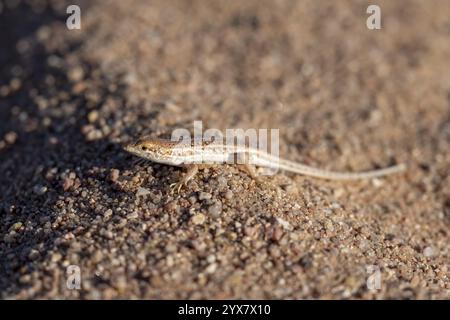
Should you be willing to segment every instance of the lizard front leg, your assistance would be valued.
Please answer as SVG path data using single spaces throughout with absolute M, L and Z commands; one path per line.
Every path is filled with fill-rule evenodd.
M 258 175 L 255 167 L 249 164 L 238 164 L 238 168 L 242 171 L 243 171 L 248 174 L 251 178 L 257 181 L 261 180 L 260 179 L 260 177 Z
M 238 168 L 246 173 L 255 181 L 257 185 L 263 188 L 277 189 L 277 187 L 272 184 L 265 181 L 258 173 L 254 164 L 255 163 L 254 159 L 251 158 L 252 156 L 253 155 L 247 152 L 242 152 L 244 153 L 237 153 L 235 154 L 235 158 L 237 162 Z
M 206 164 L 186 164 L 188 165 L 184 165 L 184 166 L 187 170 L 178 182 L 174 183 L 173 182 L 170 186 L 173 192 L 177 191 L 175 192 L 179 193 L 182 187 L 186 185 L 188 181 L 195 177 L 199 170 L 211 167 L 214 165 Z
M 179 193 L 182 187 L 198 173 L 199 168 L 197 164 L 190 164 L 185 166 L 187 169 L 186 173 L 185 173 L 179 181 L 170 185 L 172 192 L 176 192 Z

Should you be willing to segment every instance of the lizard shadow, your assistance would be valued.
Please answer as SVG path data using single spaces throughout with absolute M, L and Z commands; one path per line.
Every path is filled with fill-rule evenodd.
M 26 71 L 21 76 L 21 87 L 7 94 L 0 102 L 0 140 L 3 144 L 0 148 L 0 239 L 0 297 L 42 296 L 58 288 L 42 287 L 45 277 L 60 277 L 63 260 L 82 264 L 84 259 L 93 253 L 74 250 L 76 238 L 89 231 L 102 214 L 113 205 L 101 199 L 123 199 L 130 202 L 133 197 L 129 191 L 117 189 L 114 183 L 108 181 L 108 173 L 112 169 L 127 170 L 132 167 L 131 161 L 133 157 L 125 152 L 120 144 L 110 139 L 111 135 L 105 134 L 92 138 L 92 132 L 100 132 L 102 127 L 108 127 L 108 123 L 101 124 L 87 119 L 89 112 L 99 109 L 108 98 L 124 103 L 126 86 L 120 85 L 112 92 L 104 82 L 114 83 L 116 79 L 98 81 L 98 87 L 80 91 L 73 89 L 84 80 L 72 81 L 67 74 L 69 66 L 58 69 L 46 64 L 48 56 L 59 56 L 63 60 L 67 52 L 76 52 L 81 43 L 72 43 L 63 51 L 50 51 L 32 40 L 26 56 L 16 55 L 12 49 L 1 59 L 11 65 Z M 62 18 L 50 9 L 38 15 L 29 7 L 21 5 L 18 9 L 4 13 L 6 22 L 21 29 L 17 32 L 7 35 L 9 42 L 29 36 L 41 25 L 48 25 Z M 91 73 L 99 69 L 91 63 L 81 59 L 76 63 L 84 69 L 85 78 L 92 78 Z M 11 78 L 11 68 L 3 67 L 0 71 L 0 83 L 8 83 Z M 100 203 L 92 203 L 84 197 L 81 190 L 93 192 Z M 114 227 L 120 217 L 113 217 L 107 221 L 101 221 L 105 227 Z M 133 129 L 124 127 L 115 136 L 132 133 Z M 89 94 L 95 92 L 99 97 L 95 101 L 89 100 Z M 78 254 L 78 261 L 71 261 L 68 255 Z M 63 256 L 60 261 L 55 253 Z

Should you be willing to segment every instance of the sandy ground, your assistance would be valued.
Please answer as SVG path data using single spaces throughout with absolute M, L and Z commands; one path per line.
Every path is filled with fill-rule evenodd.
M 70 31 L 65 27 L 66 5 L 60 1 L 0 1 L 0 297 L 5 298 L 164 298 L 296 298 L 424 298 L 449 298 L 450 224 L 450 1 L 377 1 L 382 10 L 382 30 L 373 31 L 366 29 L 366 1 L 132 1 L 81 1 L 82 29 Z M 176 128 L 192 129 L 193 120 L 202 120 L 205 128 L 280 128 L 280 154 L 286 158 L 327 169 L 350 171 L 371 169 L 402 162 L 409 164 L 407 173 L 369 181 L 332 182 L 284 173 L 263 179 L 273 188 L 255 184 L 250 177 L 233 166 L 221 166 L 200 172 L 178 195 L 171 195 L 169 186 L 183 174 L 181 169 L 155 164 L 138 164 L 135 158 L 122 150 L 121 145 L 141 135 L 167 136 Z M 77 265 L 81 272 L 81 290 L 69 290 L 66 285 L 68 265 Z M 367 280 L 379 279 L 379 287 L 369 290 Z

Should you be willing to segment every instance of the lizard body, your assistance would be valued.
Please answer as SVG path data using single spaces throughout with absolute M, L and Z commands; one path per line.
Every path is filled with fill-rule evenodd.
M 231 145 L 217 142 L 194 140 L 187 144 L 164 139 L 148 138 L 144 138 L 125 146 L 125 150 L 133 154 L 153 162 L 174 166 L 187 167 L 188 169 L 187 173 L 180 182 L 175 185 L 179 188 L 195 175 L 200 167 L 217 164 L 223 164 L 225 163 L 242 165 L 245 170 L 254 178 L 256 178 L 256 173 L 251 165 L 261 167 L 277 170 L 279 169 L 294 173 L 317 178 L 332 180 L 344 180 L 367 179 L 384 176 L 404 171 L 407 167 L 403 164 L 400 164 L 382 169 L 360 172 L 336 172 L 316 168 L 299 163 L 283 159 L 266 152 L 259 149 L 240 144 L 233 144 Z

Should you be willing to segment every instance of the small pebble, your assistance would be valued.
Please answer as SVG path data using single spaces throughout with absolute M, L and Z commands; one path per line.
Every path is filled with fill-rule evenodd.
M 118 179 L 120 174 L 120 170 L 116 169 L 112 169 L 110 172 L 109 179 L 111 182 L 116 182 Z
M 61 260 L 62 259 L 62 255 L 59 253 L 54 253 L 53 255 L 52 253 L 51 260 L 53 262 L 57 262 Z
M 139 187 L 136 193 L 136 197 L 138 197 L 145 196 L 151 193 L 148 189 L 141 187 Z
M 373 178 L 375 179 L 372 179 L 372 184 L 373 186 L 378 188 L 382 186 L 383 184 L 383 180 L 377 178 Z
M 207 267 L 205 271 L 208 273 L 210 273 L 210 274 L 215 272 L 217 268 L 217 263 L 213 263 L 211 264 Z
M 226 191 L 225 196 L 224 194 L 225 199 L 229 200 L 233 198 L 233 192 L 231 190 L 227 190 L 229 191 Z
M 258 227 L 257 225 L 253 226 L 245 226 L 244 229 L 244 234 L 249 237 L 253 239 L 257 237 L 259 228 Z
M 37 185 L 33 187 L 33 192 L 38 195 L 42 195 L 46 193 L 47 191 L 47 187 L 45 186 L 39 185 Z
M 175 201 L 171 201 L 166 204 L 165 203 L 164 209 L 170 212 L 176 212 L 179 208 L 179 206 L 177 202 Z
M 98 140 L 102 138 L 103 136 L 102 132 L 100 130 L 96 129 L 93 130 L 88 132 L 86 136 L 86 140 L 91 141 Z
M 31 260 L 35 260 L 40 257 L 40 255 L 39 251 L 38 251 L 34 249 L 32 249 L 28 255 L 28 258 Z
M 93 261 L 96 263 L 100 262 L 103 258 L 103 254 L 101 250 L 96 250 L 92 257 Z
M 216 260 L 216 256 L 212 254 L 208 255 L 208 256 L 206 260 L 209 262 L 207 263 L 214 263 Z
M 276 227 L 274 232 L 272 238 L 274 241 L 278 241 L 283 237 L 284 233 L 283 229 L 279 227 Z
M 214 205 L 209 206 L 208 211 L 209 214 L 214 217 L 219 217 L 221 215 L 222 211 L 222 205 L 220 201 L 218 201 L 213 204 Z
M 22 85 L 22 81 L 18 78 L 13 78 L 10 82 L 10 88 L 14 91 L 19 90 Z
M 278 217 L 276 219 L 279 224 L 284 228 L 288 230 L 292 229 L 291 228 L 291 226 L 289 222 L 285 220 Z
M 75 67 L 69 70 L 68 75 L 69 80 L 73 82 L 77 82 L 83 79 L 84 75 L 84 73 L 83 68 L 78 66 L 79 67 Z
M 199 200 L 208 200 L 212 198 L 212 195 L 209 193 L 204 192 L 200 192 L 199 195 Z
M 133 212 L 127 215 L 127 219 L 137 219 L 139 216 L 137 212 Z
M 11 228 L 13 230 L 18 231 L 22 226 L 23 225 L 22 222 L 17 222 L 13 224 Z
M 66 177 L 63 181 L 63 182 L 62 186 L 64 191 L 68 191 L 74 184 L 74 180 L 68 177 Z
M 99 115 L 98 111 L 94 110 L 90 112 L 89 112 L 87 116 L 88 121 L 91 123 L 93 123 L 97 121 L 99 117 Z
M 7 143 L 12 145 L 13 144 L 17 141 L 18 137 L 17 133 L 16 133 L 12 131 L 5 134 L 4 139 Z
M 113 212 L 112 209 L 107 209 L 104 214 L 105 217 L 109 217 L 112 216 Z
M 203 224 L 206 220 L 206 218 L 204 214 L 200 213 L 195 215 L 194 215 L 191 220 L 192 220 L 192 221 L 195 225 L 199 225 Z

